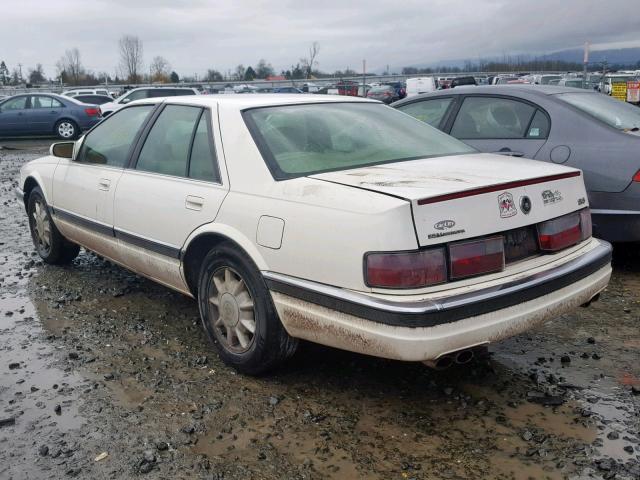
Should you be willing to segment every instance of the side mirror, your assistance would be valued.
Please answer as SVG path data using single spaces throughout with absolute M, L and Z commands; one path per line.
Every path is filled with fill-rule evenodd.
M 126 104 L 130 102 L 131 100 L 128 98 L 124 98 L 121 102 L 122 104 Z
M 54 157 L 71 159 L 73 158 L 73 154 L 75 142 L 59 142 L 51 145 L 50 150 L 50 155 L 54 156 Z

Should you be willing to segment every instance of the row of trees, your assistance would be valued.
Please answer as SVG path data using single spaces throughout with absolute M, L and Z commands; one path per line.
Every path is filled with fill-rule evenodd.
M 148 73 L 144 71 L 143 44 L 139 36 L 125 35 L 118 41 L 119 66 L 114 78 L 106 72 L 95 73 L 84 67 L 79 48 L 72 48 L 65 51 L 56 64 L 56 80 L 68 85 L 93 85 L 105 82 L 116 83 L 124 82 L 136 84 L 144 81 L 154 83 L 178 83 L 181 79 L 163 56 L 156 56 L 150 61 Z M 228 71 L 226 75 L 215 69 L 209 69 L 204 77 L 185 77 L 184 81 L 251 81 L 257 79 L 265 79 L 276 75 L 273 66 L 262 58 L 255 67 L 240 64 L 232 71 Z M 289 69 L 281 71 L 281 75 L 289 79 L 298 79 L 309 78 L 316 74 L 325 76 L 315 69 L 320 48 L 318 42 L 312 42 L 307 55 Z M 25 82 L 37 84 L 53 81 L 46 78 L 41 64 L 30 70 L 27 79 L 23 78 L 21 70 L 16 67 L 11 74 L 3 61 L 0 65 L 0 85 L 17 85 Z

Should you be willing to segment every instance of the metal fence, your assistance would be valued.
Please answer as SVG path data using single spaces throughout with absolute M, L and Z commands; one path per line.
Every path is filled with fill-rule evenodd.
M 377 75 L 337 76 L 314 79 L 280 80 L 224 81 L 208 82 L 204 81 L 158 84 L 141 83 L 137 84 L 103 84 L 79 87 L 75 86 L 65 86 L 58 83 L 51 83 L 47 85 L 40 85 L 29 88 L 25 86 L 0 86 L 0 95 L 12 95 L 37 91 L 44 92 L 61 93 L 70 89 L 76 89 L 80 88 L 93 89 L 97 88 L 104 89 L 105 87 L 111 91 L 119 91 L 125 88 L 152 87 L 162 86 L 167 87 L 203 87 L 207 89 L 220 90 L 227 86 L 249 85 L 253 87 L 264 88 L 273 88 L 287 86 L 301 87 L 305 84 L 311 83 L 320 87 L 342 82 L 356 82 L 360 85 L 363 81 L 367 83 L 387 83 L 405 81 L 409 78 L 424 77 L 442 77 L 451 78 L 463 76 L 483 77 L 501 75 L 536 74 L 566 74 L 566 71 L 560 72 L 551 71 L 539 72 L 529 72 L 476 72 L 454 73 L 440 72 L 425 74 L 401 75 Z

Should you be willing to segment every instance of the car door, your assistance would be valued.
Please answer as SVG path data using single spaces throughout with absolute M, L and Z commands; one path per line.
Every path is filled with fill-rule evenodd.
M 27 127 L 30 133 L 39 134 L 51 134 L 54 130 L 54 126 L 56 122 L 61 116 L 64 106 L 60 101 L 53 97 L 46 95 L 32 95 L 30 99 L 30 109 L 27 113 Z
M 531 103 L 510 97 L 473 95 L 464 97 L 455 117 L 449 123 L 448 133 L 482 152 L 487 152 L 519 157 L 534 158 L 536 154 L 545 143 L 549 133 L 550 121 L 546 112 Z
M 154 107 L 153 105 L 136 105 L 119 110 L 87 134 L 76 146 L 76 151 L 73 159 L 61 159 L 54 173 L 53 184 L 52 203 L 54 214 L 60 221 L 59 227 L 65 236 L 87 247 L 112 259 L 117 260 L 116 241 L 113 232 L 113 195 L 117 182 L 129 160 L 137 136 Z
M 29 105 L 29 95 L 21 95 L 9 99 L 0 105 L 0 135 L 5 136 L 19 135 L 27 133 L 27 116 Z
M 180 274 L 180 251 L 190 233 L 201 225 L 214 221 L 228 189 L 216 152 L 222 151 L 213 121 L 217 114 L 212 115 L 209 109 L 196 106 L 165 104 L 143 136 L 136 150 L 131 168 L 126 170 L 120 178 L 116 189 L 114 207 L 115 232 L 125 256 L 123 263 L 161 283 L 184 291 L 188 290 Z

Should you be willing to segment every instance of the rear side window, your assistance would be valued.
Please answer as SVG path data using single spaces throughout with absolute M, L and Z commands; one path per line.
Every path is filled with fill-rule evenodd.
M 417 119 L 437 128 L 440 124 L 450 105 L 453 99 L 449 97 L 450 98 L 439 98 L 406 104 L 398 107 L 399 110 L 412 116 Z
M 504 98 L 484 97 L 467 97 L 462 104 L 452 128 L 451 135 L 460 139 L 516 139 L 525 137 L 527 128 L 536 110 L 533 106 L 519 101 Z
M 217 161 L 214 148 L 210 122 L 207 115 L 202 114 L 194 136 L 193 143 L 189 165 L 189 177 L 194 179 L 215 182 L 219 182 L 220 178 L 217 167 Z
M 527 138 L 532 139 L 546 139 L 548 136 L 550 128 L 549 120 L 546 114 L 539 110 L 537 110 L 529 127 L 527 133 Z
M 31 108 L 36 109 L 41 109 L 62 108 L 63 104 L 56 99 L 52 97 L 40 96 L 31 96 Z
M 147 137 L 138 159 L 136 169 L 160 174 L 186 177 L 190 148 L 196 126 L 201 114 L 202 109 L 196 107 L 173 105 L 167 105 L 156 120 Z
M 132 144 L 138 132 L 153 108 L 153 105 L 141 105 L 122 109 L 112 114 L 98 125 L 86 136 L 76 161 L 84 163 L 104 165 L 116 167 L 123 167 L 127 161 Z

